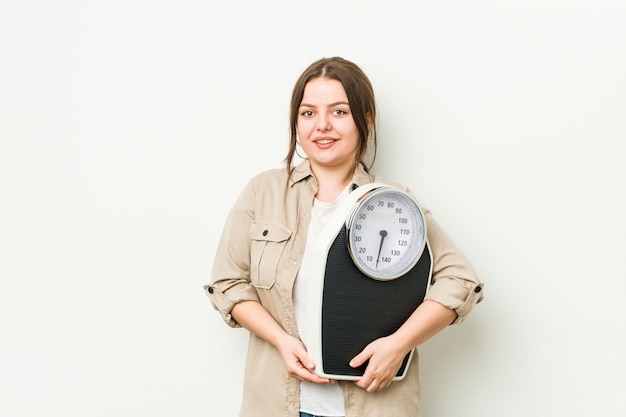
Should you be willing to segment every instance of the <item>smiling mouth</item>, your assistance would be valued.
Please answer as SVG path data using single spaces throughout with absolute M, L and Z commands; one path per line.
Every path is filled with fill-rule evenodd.
M 315 141 L 315 143 L 322 144 L 329 144 L 335 141 L 335 139 L 323 139 Z

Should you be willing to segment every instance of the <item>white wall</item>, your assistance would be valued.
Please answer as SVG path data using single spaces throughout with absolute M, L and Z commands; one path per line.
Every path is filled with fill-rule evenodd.
M 376 172 L 411 186 L 470 258 L 486 284 L 486 298 L 463 325 L 447 329 L 421 348 L 424 414 L 430 417 L 626 416 L 623 305 L 626 288 L 626 219 L 626 4 L 620 0 L 541 0 L 408 2 L 388 1 L 250 2 L 162 1 L 2 1 L 0 8 L 0 411 L 1 417 L 237 416 L 247 333 L 226 327 L 203 294 L 218 237 L 226 213 L 243 184 L 258 171 L 280 166 L 286 150 L 288 101 L 295 78 L 312 60 L 338 54 L 359 63 L 373 81 L 380 106 L 381 143 Z

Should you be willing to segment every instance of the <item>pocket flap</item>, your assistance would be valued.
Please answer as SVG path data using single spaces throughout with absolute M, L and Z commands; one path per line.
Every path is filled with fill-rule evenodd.
M 258 222 L 254 222 L 251 228 L 251 239 L 253 240 L 275 242 L 281 242 L 287 240 L 291 235 L 292 231 L 280 224 L 274 223 Z

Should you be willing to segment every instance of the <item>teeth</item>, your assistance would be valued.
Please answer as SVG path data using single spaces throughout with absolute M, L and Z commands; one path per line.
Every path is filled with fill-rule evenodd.
M 328 144 L 333 142 L 334 140 L 327 139 L 325 140 L 321 140 L 317 141 L 317 143 L 322 144 Z

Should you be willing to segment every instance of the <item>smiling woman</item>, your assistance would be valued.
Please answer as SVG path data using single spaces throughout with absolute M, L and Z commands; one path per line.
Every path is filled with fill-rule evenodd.
M 293 417 L 311 415 L 328 417 L 351 416 L 369 417 L 392 416 L 420 416 L 419 375 L 417 360 L 412 361 L 402 379 L 395 378 L 404 360 L 415 348 L 452 323 L 461 323 L 483 296 L 481 283 L 467 259 L 438 225 L 428 210 L 423 210 L 427 243 L 432 253 L 433 273 L 427 296 L 417 309 L 410 303 L 410 317 L 392 334 L 373 340 L 344 365 L 354 368 L 364 367 L 363 375 L 356 380 L 335 381 L 323 376 L 306 347 L 313 339 L 305 323 L 316 307 L 307 303 L 308 286 L 319 262 L 313 244 L 329 221 L 356 188 L 369 184 L 386 182 L 369 172 L 376 155 L 376 107 L 373 89 L 368 78 L 356 64 L 342 58 L 322 58 L 309 66 L 297 80 L 292 94 L 290 120 L 291 136 L 284 167 L 262 172 L 250 180 L 228 215 L 213 264 L 211 283 L 205 286 L 206 293 L 227 324 L 234 327 L 242 326 L 251 332 L 248 349 L 241 416 Z M 378 259 L 393 259 L 399 246 L 410 239 L 400 236 L 410 229 L 398 224 L 392 229 L 380 231 L 374 238 Z M 305 154 L 304 161 L 297 165 L 292 164 L 299 145 Z M 393 214 L 380 213 L 376 221 L 392 222 Z M 407 187 L 394 185 L 414 199 Z M 394 245 L 382 245 L 388 234 Z
M 350 111 L 350 107 L 346 93 L 340 81 L 326 78 L 317 78 L 312 80 L 306 85 L 297 122 L 297 126 L 300 143 L 311 164 L 313 171 L 326 169 L 341 170 L 346 173 L 346 177 L 337 185 L 342 189 L 346 186 L 350 178 L 359 141 L 359 133 Z M 321 198 L 322 201 L 330 201 L 335 197 L 332 193 Z

